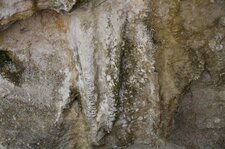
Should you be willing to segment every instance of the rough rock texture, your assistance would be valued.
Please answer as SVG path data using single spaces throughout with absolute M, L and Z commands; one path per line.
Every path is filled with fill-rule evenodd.
M 53 0 L 49 1 L 39 0 L 1 0 L 0 5 L 0 140 L 0 148 L 59 148 L 63 149 L 68 148 L 114 148 L 143 149 L 147 148 L 178 149 L 225 149 L 225 91 L 224 87 L 225 53 L 225 0 L 219 0 L 92 0 L 88 1 L 84 0 Z
M 72 9 L 77 0 L 9 0 L 1 0 L 0 3 L 0 30 L 3 29 L 4 29 L 10 25 L 11 24 L 18 20 L 25 19 L 31 16 L 36 12 L 43 9 L 50 9 L 54 10 L 58 12 L 63 11 L 68 11 Z M 85 0 L 81 0 L 77 2 L 79 3 Z

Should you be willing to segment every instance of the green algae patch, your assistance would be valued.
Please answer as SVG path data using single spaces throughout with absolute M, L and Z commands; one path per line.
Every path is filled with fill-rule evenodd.
M 0 74 L 4 77 L 6 78 L 13 83 L 18 86 L 21 84 L 22 80 L 22 75 L 24 71 L 25 68 L 23 67 L 22 63 L 12 52 L 3 50 L 0 50 Z

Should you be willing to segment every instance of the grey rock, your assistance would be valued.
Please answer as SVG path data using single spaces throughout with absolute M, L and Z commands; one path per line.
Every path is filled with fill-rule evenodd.
M 214 148 L 223 149 L 225 136 L 224 92 L 225 56 L 224 43 L 225 30 L 222 22 L 225 11 L 225 0 L 209 1 L 192 1 L 164 0 L 160 1 L 146 0 L 106 0 L 79 1 L 71 0 L 54 0 L 48 1 L 14 0 L 10 1 L 2 0 L 0 4 L 0 138 L 0 148 L 27 148 L 82 149 L 95 148 L 99 149 L 116 148 L 181 149 L 190 148 L 197 149 Z
M 24 0 L 9 0 L 11 1 L 5 0 L 1 0 L 0 3 L 0 29 L 4 29 L 8 27 L 8 26 L 16 21 L 20 20 L 25 19 L 31 16 L 36 12 L 45 9 L 50 9 L 54 10 L 58 12 L 63 11 L 67 11 L 67 12 L 72 9 L 76 2 L 76 0 Z

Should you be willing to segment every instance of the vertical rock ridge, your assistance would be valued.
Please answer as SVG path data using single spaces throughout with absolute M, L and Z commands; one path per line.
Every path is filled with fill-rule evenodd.
M 154 56 L 147 57 L 142 61 L 146 61 L 146 67 L 141 70 L 137 68 L 131 68 L 131 64 L 135 66 L 137 62 L 126 64 L 130 66 L 122 66 L 124 59 L 130 59 L 129 52 L 124 50 L 129 50 L 129 48 L 137 48 L 139 51 L 144 50 L 152 55 L 154 54 L 151 42 L 151 35 L 145 32 L 147 28 L 144 23 L 145 18 L 148 14 L 148 3 L 145 7 L 145 3 L 133 2 L 126 3 L 124 2 L 115 2 L 107 1 L 101 4 L 101 7 L 94 7 L 96 3 L 100 3 L 97 1 L 89 4 L 78 9 L 73 12 L 75 16 L 71 21 L 71 28 L 72 32 L 71 39 L 74 44 L 73 46 L 77 47 L 80 62 L 77 63 L 81 68 L 80 77 L 82 84 L 80 84 L 83 103 L 88 107 L 83 108 L 85 113 L 86 113 L 90 129 L 91 129 L 91 137 L 95 143 L 99 142 L 106 134 L 110 133 L 116 119 L 116 114 L 119 114 L 117 103 L 122 99 L 117 96 L 124 92 L 121 88 L 123 81 L 128 82 L 122 79 L 124 72 L 121 72 L 121 69 L 128 69 L 125 67 L 130 67 L 131 71 L 136 69 L 145 75 L 147 80 L 152 78 L 151 73 L 154 73 Z M 128 42 L 123 39 L 136 40 L 134 47 L 125 47 Z M 136 3 L 142 7 L 138 10 L 128 12 L 129 9 L 134 9 L 132 5 Z M 154 88 L 153 82 L 145 86 L 153 92 Z M 132 58 L 136 61 L 145 54 L 141 55 L 136 58 Z M 148 100 L 154 100 L 155 95 L 151 95 L 153 98 Z M 144 77 L 141 83 L 145 84 Z M 142 98 L 142 94 L 140 94 L 138 98 Z M 78 14 L 82 13 L 82 17 Z M 85 39 L 88 35 L 89 39 Z M 144 36 L 144 39 L 139 38 Z M 137 18 L 138 15 L 142 16 Z M 151 85 L 153 88 L 149 88 Z M 154 133 L 154 130 L 150 130 Z M 130 52 L 134 54 L 131 50 Z M 146 110 L 148 109 L 146 105 Z

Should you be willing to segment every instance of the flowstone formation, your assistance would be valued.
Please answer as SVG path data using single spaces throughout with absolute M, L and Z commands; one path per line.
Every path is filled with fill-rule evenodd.
M 114 148 L 135 149 L 153 149 L 157 148 L 166 149 L 225 149 L 225 91 L 224 86 L 225 54 L 225 0 L 100 0 L 1 0 L 0 5 L 0 149 L 16 148 L 29 149 L 43 148 L 66 149 L 87 149 L 91 148 L 102 149 Z

